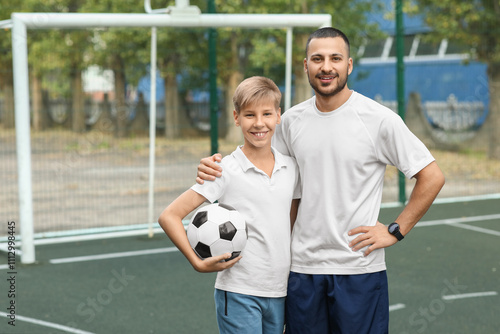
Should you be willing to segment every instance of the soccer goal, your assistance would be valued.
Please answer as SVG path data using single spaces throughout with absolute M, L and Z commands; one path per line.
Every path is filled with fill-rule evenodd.
M 177 1 L 175 7 L 171 7 L 169 11 L 161 13 L 153 10 L 146 14 L 77 13 L 13 13 L 11 17 L 12 21 L 12 44 L 14 89 L 16 142 L 18 177 L 19 211 L 21 242 L 21 263 L 35 263 L 35 246 L 32 175 L 30 121 L 30 102 L 27 37 L 30 29 L 86 29 L 91 28 L 126 27 L 217 28 L 286 29 L 286 78 L 285 109 L 291 106 L 291 70 L 292 48 L 291 44 L 294 27 L 312 27 L 317 28 L 331 25 L 331 15 L 327 14 L 203 14 L 189 6 L 189 1 Z M 154 182 L 154 136 L 150 136 L 150 148 L 149 183 Z M 154 194 L 150 187 L 149 202 L 153 200 Z M 154 119 L 149 127 L 154 129 Z M 148 220 L 152 216 L 150 211 Z

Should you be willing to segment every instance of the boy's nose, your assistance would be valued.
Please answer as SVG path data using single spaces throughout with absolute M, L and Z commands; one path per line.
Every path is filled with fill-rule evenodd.
M 262 126 L 264 125 L 263 118 L 261 116 L 257 116 L 255 119 L 255 126 Z

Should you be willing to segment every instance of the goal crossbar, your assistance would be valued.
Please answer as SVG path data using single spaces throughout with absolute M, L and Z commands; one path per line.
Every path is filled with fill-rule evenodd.
M 331 14 L 210 14 L 188 15 L 173 14 L 97 13 L 13 13 L 11 17 L 13 21 L 22 22 L 28 29 L 69 28 L 125 27 L 189 27 L 212 28 L 223 27 L 246 28 L 254 28 L 259 29 L 268 28 L 313 27 L 329 26 L 331 22 Z

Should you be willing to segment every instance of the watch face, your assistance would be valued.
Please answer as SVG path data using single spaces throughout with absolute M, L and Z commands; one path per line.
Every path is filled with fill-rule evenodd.
M 388 228 L 389 232 L 389 233 L 393 234 L 395 231 L 399 230 L 399 225 L 397 223 L 394 223 L 390 224 Z

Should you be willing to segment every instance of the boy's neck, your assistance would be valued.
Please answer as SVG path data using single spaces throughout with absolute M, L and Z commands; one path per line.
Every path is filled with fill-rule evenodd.
M 275 158 L 270 146 L 259 148 L 254 148 L 244 144 L 241 148 L 242 152 L 244 153 L 248 160 L 258 168 L 266 173 L 270 178 L 274 168 Z

